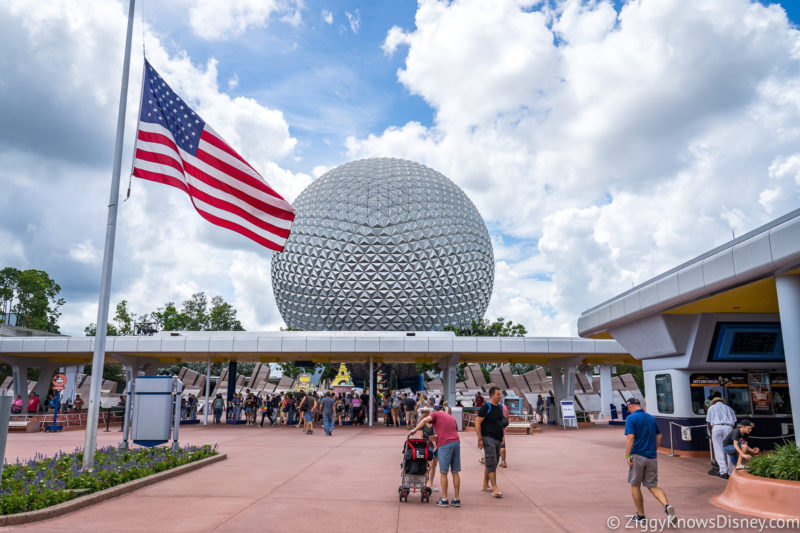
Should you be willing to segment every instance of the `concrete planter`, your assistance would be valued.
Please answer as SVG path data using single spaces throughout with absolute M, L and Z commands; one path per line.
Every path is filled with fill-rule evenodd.
M 768 519 L 800 519 L 800 482 L 796 481 L 779 480 L 754 476 L 741 469 L 731 474 L 723 493 L 712 497 L 709 502 L 719 507 L 735 512 Z

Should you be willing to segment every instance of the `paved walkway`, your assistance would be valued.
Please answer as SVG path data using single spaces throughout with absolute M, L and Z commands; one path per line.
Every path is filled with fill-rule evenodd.
M 399 467 L 405 430 L 384 428 L 337 428 L 330 438 L 320 429 L 307 436 L 296 429 L 214 425 L 182 427 L 181 434 L 187 443 L 219 443 L 220 450 L 228 454 L 227 460 L 60 518 L 8 529 L 32 531 L 133 532 L 245 532 L 268 531 L 293 532 L 465 532 L 531 531 L 554 532 L 607 531 L 608 517 L 619 516 L 624 530 L 626 518 L 634 509 L 626 479 L 623 430 L 619 427 L 600 427 L 567 431 L 548 427 L 542 434 L 508 436 L 509 468 L 500 470 L 498 480 L 505 497 L 498 500 L 481 491 L 482 469 L 474 433 L 462 433 L 462 508 L 442 508 L 420 503 L 417 495 L 410 496 L 408 504 L 398 502 Z M 708 503 L 709 498 L 723 489 L 725 481 L 706 475 L 709 460 L 660 456 L 661 484 L 681 517 L 709 518 L 731 514 Z M 48 453 L 83 446 L 84 432 L 72 431 L 56 434 L 11 434 L 6 457 L 30 457 L 37 451 Z M 662 508 L 648 493 L 645 502 L 647 518 L 665 518 Z M 122 434 L 115 430 L 109 433 L 99 431 L 99 444 L 117 444 Z

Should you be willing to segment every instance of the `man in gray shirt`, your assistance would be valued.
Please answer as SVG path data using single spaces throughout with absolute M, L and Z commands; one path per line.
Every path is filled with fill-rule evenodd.
M 334 412 L 335 402 L 332 392 L 327 392 L 321 401 L 324 430 L 327 436 L 331 436 L 334 425 Z

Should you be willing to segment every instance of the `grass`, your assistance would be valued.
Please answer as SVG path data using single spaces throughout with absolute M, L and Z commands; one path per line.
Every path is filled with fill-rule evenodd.
M 787 442 L 786 444 L 779 446 L 774 450 L 765 454 L 753 457 L 750 463 L 748 471 L 753 475 L 768 478 L 795 481 L 800 481 L 800 449 L 794 442 Z
M 33 459 L 4 465 L 0 485 L 0 514 L 11 514 L 42 509 L 85 494 L 98 491 L 218 454 L 216 446 L 204 445 L 200 446 L 186 446 L 173 452 L 169 447 L 142 448 L 131 450 L 111 446 L 98 449 L 95 455 L 95 468 L 89 472 L 82 472 L 83 453 L 79 448 L 71 453 L 60 453 L 51 458 L 37 453 Z

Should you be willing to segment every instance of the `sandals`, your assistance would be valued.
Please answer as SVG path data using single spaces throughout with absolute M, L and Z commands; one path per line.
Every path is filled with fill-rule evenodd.
M 502 498 L 503 496 L 502 492 L 494 492 L 490 494 L 492 495 L 491 496 L 495 498 Z
M 482 489 L 483 492 L 487 492 L 491 493 L 492 491 L 493 490 L 489 487 L 485 488 Z
M 500 467 L 507 468 L 507 464 L 505 462 L 499 465 L 502 466 Z

